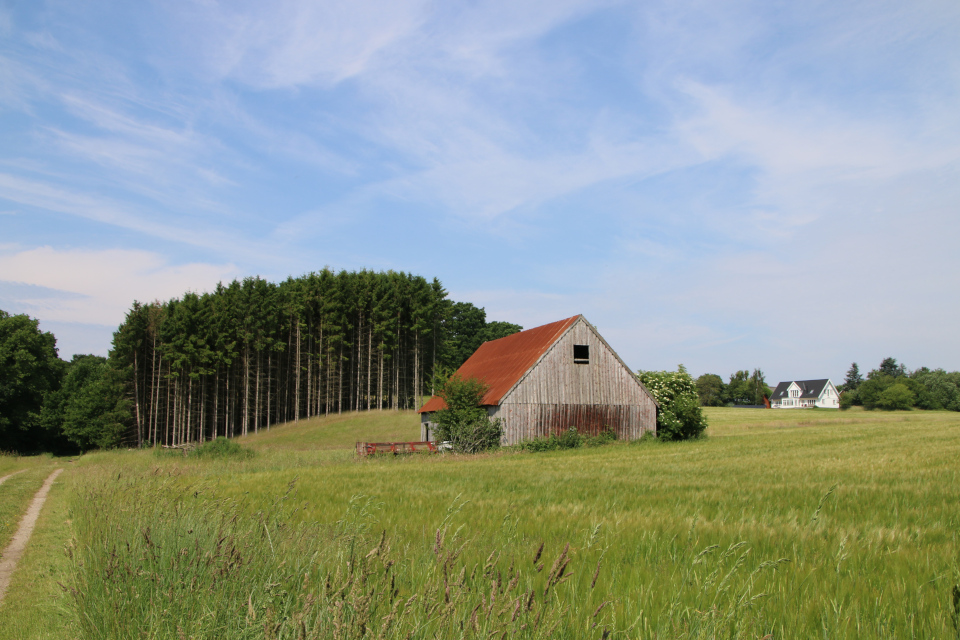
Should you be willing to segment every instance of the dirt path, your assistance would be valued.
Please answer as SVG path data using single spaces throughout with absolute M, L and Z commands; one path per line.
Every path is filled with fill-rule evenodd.
M 58 469 L 50 474 L 34 497 L 21 521 L 17 530 L 10 543 L 4 551 L 0 563 L 0 603 L 2 603 L 17 564 L 25 549 L 54 480 L 64 469 Z M 6 476 L 1 481 L 11 476 Z
M 1 477 L 0 478 L 0 484 L 3 484 L 3 482 L 17 474 L 26 471 L 26 469 L 22 469 L 22 470 L 14 472 L 5 476 Z

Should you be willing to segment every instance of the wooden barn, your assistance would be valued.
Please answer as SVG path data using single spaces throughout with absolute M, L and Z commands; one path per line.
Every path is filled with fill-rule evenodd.
M 572 426 L 584 434 L 596 434 L 608 429 L 614 431 L 619 439 L 637 439 L 647 432 L 656 433 L 657 404 L 651 394 L 594 328 L 583 316 L 579 315 L 482 344 L 457 372 L 464 378 L 479 378 L 490 386 L 482 401 L 491 419 L 500 418 L 504 428 L 503 444 L 515 444 L 521 441 L 562 432 Z M 445 408 L 444 400 L 434 395 L 421 409 L 421 439 L 432 440 L 432 412 Z

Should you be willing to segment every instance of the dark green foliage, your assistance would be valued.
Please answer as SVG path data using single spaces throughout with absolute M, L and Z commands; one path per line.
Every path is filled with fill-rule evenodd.
M 444 353 L 443 364 L 455 370 L 467 360 L 485 340 L 486 314 L 484 308 L 478 308 L 467 302 L 458 302 L 452 304 L 446 325 L 450 341 Z
M 721 377 L 715 374 L 703 374 L 697 378 L 696 383 L 697 392 L 702 406 L 723 406 L 725 402 L 724 398 L 725 386 Z
M 893 384 L 894 380 L 893 376 L 870 375 L 860 386 L 857 392 L 861 403 L 866 409 L 871 410 L 875 408 L 880 395 L 885 389 Z
M 922 384 L 927 391 L 927 395 L 918 401 L 918 407 L 925 409 L 944 409 L 954 411 L 960 411 L 960 372 L 947 372 L 942 369 L 932 370 L 924 368 L 911 374 L 911 378 Z
M 606 429 L 595 436 L 587 436 L 584 443 L 588 447 L 592 447 L 601 446 L 615 442 L 617 439 L 616 433 L 610 429 Z
M 536 438 L 521 443 L 518 447 L 521 451 L 538 452 L 571 449 L 579 448 L 583 446 L 590 447 L 595 447 L 607 445 L 616 441 L 616 433 L 608 428 L 596 435 L 588 436 L 580 433 L 576 427 L 572 426 L 562 432 Z
M 438 393 L 447 405 L 445 409 L 434 412 L 432 419 L 437 423 L 436 436 L 438 440 L 451 442 L 455 451 L 462 453 L 475 453 L 499 447 L 503 432 L 502 426 L 499 419 L 492 420 L 488 419 L 487 411 L 482 405 L 482 400 L 489 387 L 483 382 L 475 378 L 463 378 L 456 373 L 448 379 Z
M 725 389 L 724 398 L 726 404 L 741 405 L 762 405 L 764 396 L 769 397 L 771 392 L 765 381 L 765 376 L 760 369 L 754 369 L 752 374 L 746 370 L 740 370 L 731 375 Z
M 885 358 L 878 369 L 870 371 L 848 403 L 861 404 L 867 409 L 885 409 L 889 410 L 915 407 L 928 410 L 946 410 L 960 411 L 960 372 L 947 372 L 941 369 L 933 370 L 923 367 L 908 374 L 903 364 L 897 365 L 895 358 Z M 891 391 L 896 384 L 901 387 Z M 842 395 L 841 402 L 845 402 Z
M 482 343 L 511 335 L 523 330 L 520 325 L 501 321 L 487 322 L 485 309 L 476 307 L 469 302 L 457 302 L 450 305 L 448 314 L 444 322 L 446 337 L 445 345 L 440 356 L 440 362 L 444 367 L 455 371 L 477 350 Z
M 859 371 L 859 368 L 856 362 L 853 362 L 846 375 L 842 388 L 843 392 L 852 391 L 856 391 L 863 382 L 863 378 Z
M 925 408 L 942 408 L 934 405 L 935 400 L 930 391 L 920 381 L 905 377 L 897 377 L 871 372 L 870 376 L 861 385 L 857 392 L 864 407 L 869 410 L 876 409 L 892 410 L 897 409 L 908 409 L 915 405 Z M 893 391 L 886 393 L 894 386 L 901 387 Z M 904 405 L 909 398 L 909 404 Z
M 224 437 L 217 437 L 216 439 L 203 443 L 190 452 L 191 456 L 202 458 L 248 458 L 254 455 L 253 451 L 248 449 L 244 449 L 240 444 Z
M 38 321 L 22 314 L 12 316 L 0 309 L 0 451 L 33 452 L 47 447 L 50 435 L 42 428 L 41 413 L 45 395 L 59 387 L 64 365 L 57 355 L 56 340 L 52 333 L 40 331 Z
M 914 393 L 904 383 L 896 382 L 888 387 L 880 393 L 876 401 L 875 406 L 880 409 L 887 410 L 905 410 L 909 409 L 913 406 L 915 399 Z
M 753 391 L 751 387 L 749 379 L 750 375 L 748 370 L 739 370 L 729 376 L 729 381 L 726 386 L 724 398 L 725 404 L 742 405 L 754 404 L 753 399 Z
M 845 390 L 841 392 L 839 400 L 839 409 L 843 411 L 850 409 L 852 406 L 861 404 L 859 398 L 859 391 L 854 389 L 855 390 Z
M 130 407 L 123 394 L 123 385 L 116 372 L 110 368 L 105 358 L 92 355 L 75 355 L 66 366 L 66 371 L 61 388 L 48 394 L 42 413 L 42 420 L 47 432 L 63 434 L 67 440 L 81 450 L 113 448 L 120 445 L 124 434 L 130 425 Z
M 657 371 L 644 371 L 638 372 L 639 379 L 654 396 L 659 405 L 657 424 L 658 437 L 663 440 L 682 440 L 700 437 L 708 425 L 702 411 L 696 386 L 683 365 L 679 365 L 677 372 Z
M 516 324 L 500 321 L 494 321 L 492 322 L 487 322 L 484 328 L 483 335 L 484 341 L 490 341 L 499 339 L 522 331 L 522 327 Z
M 901 377 L 906 375 L 906 367 L 902 364 L 898 365 L 896 359 L 891 357 L 889 357 L 882 360 L 879 369 L 875 371 L 881 375 L 885 375 L 893 377 Z
M 520 444 L 519 448 L 524 451 L 535 452 L 539 452 L 559 450 L 579 448 L 585 443 L 585 438 L 579 434 L 575 427 L 569 427 L 568 429 L 558 434 L 535 438 Z

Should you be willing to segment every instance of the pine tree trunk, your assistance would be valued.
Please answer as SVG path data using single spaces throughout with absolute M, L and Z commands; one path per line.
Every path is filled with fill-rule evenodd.
M 212 433 L 213 440 L 218 436 L 219 423 L 218 425 L 218 415 L 220 391 L 220 387 L 219 383 L 220 379 L 220 371 L 221 367 L 218 362 L 215 377 L 214 394 L 213 398 L 214 406 L 213 410 Z
M 272 374 L 272 355 L 270 351 L 268 351 L 268 357 L 267 378 L 268 382 L 267 391 L 267 400 L 266 398 L 267 405 L 266 409 L 267 429 L 269 431 L 271 424 L 271 395 L 273 377 Z
M 296 324 L 296 352 L 295 361 L 296 365 L 295 378 L 295 382 L 296 386 L 294 395 L 295 399 L 294 418 L 295 423 L 299 421 L 300 409 L 301 372 L 301 333 L 299 317 Z
M 260 411 L 260 394 L 262 355 L 262 351 L 258 350 L 257 355 L 256 384 L 255 399 L 254 422 L 254 427 L 255 433 L 259 433 Z
M 249 399 L 250 377 L 250 363 L 249 344 L 245 346 L 244 363 L 244 383 L 243 400 L 242 423 L 242 435 L 247 435 L 249 426 Z

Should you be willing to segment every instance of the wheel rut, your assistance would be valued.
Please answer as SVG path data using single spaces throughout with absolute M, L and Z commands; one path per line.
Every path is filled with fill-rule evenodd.
M 27 470 L 25 469 L 21 469 L 21 470 L 14 472 L 2 477 L 0 477 L 0 484 L 3 484 L 3 482 L 12 477 L 16 475 L 25 471 Z
M 55 480 L 64 469 L 57 469 L 49 475 L 38 492 L 34 496 L 11 541 L 0 558 L 0 605 L 2 603 L 17 565 L 26 548 L 48 494 Z M 8 478 L 16 474 L 11 474 L 0 479 L 0 484 Z

